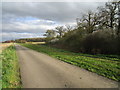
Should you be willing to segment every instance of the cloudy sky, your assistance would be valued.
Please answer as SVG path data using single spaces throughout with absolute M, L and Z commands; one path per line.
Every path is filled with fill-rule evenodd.
M 22 38 L 29 38 L 38 37 L 42 37 L 44 33 L 45 33 L 47 29 L 53 29 L 57 26 L 69 24 L 70 25 L 75 25 L 76 23 L 76 18 L 78 18 L 82 16 L 82 14 L 86 13 L 88 10 L 92 10 L 95 11 L 98 6 L 104 5 L 104 3 L 102 2 L 2 2 L 2 33 L 0 33 L 0 36 L 2 36 L 2 39 L 3 41 L 8 40 Z

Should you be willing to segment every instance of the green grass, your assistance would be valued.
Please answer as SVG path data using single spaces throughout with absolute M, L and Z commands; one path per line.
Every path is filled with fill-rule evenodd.
M 20 44 L 26 47 L 30 48 L 39 52 L 42 52 L 47 54 L 53 57 L 66 62 L 80 67 L 86 69 L 86 70 L 94 72 L 98 74 L 114 80 L 116 81 L 120 81 L 120 74 L 119 69 L 120 71 L 120 65 L 117 64 L 120 64 L 120 56 L 116 55 L 92 55 L 79 53 L 75 53 L 67 51 L 65 51 L 61 49 L 54 48 L 49 46 L 44 45 L 40 45 L 24 44 Z
M 18 59 L 16 54 L 16 50 L 14 46 L 11 46 L 9 47 L 3 51 L 1 56 L 2 58 L 2 88 L 20 88 L 21 86 L 19 70 Z
M 2 83 L 1 85 L 2 81 L 2 60 L 0 56 L 0 90 L 2 89 Z M 1 57 L 1 53 L 0 55 Z

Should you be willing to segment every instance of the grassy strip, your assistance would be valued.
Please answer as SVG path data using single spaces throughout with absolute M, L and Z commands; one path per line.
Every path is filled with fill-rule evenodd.
M 20 88 L 21 86 L 20 77 L 19 70 L 18 59 L 16 54 L 16 50 L 14 46 L 11 46 L 9 47 L 2 52 L 2 66 L 3 64 L 2 69 L 2 88 Z
M 2 83 L 1 85 L 2 81 L 2 60 L 0 56 L 0 90 L 2 89 Z M 1 53 L 0 55 L 1 57 Z
M 60 49 L 54 48 L 47 46 L 43 45 L 39 45 L 25 44 L 20 44 L 26 47 L 30 48 L 39 52 L 42 52 L 47 54 L 58 59 L 74 65 L 78 66 L 90 71 L 94 72 L 98 74 L 109 78 L 114 80 L 119 81 L 120 79 L 120 71 L 119 73 L 120 66 L 117 64 L 120 64 L 120 62 L 118 61 L 120 61 L 118 57 L 120 56 L 118 56 L 114 57 L 114 58 L 110 56 L 111 57 L 107 56 L 105 58 L 105 55 L 102 56 L 98 55 L 94 56 L 96 55 L 91 56 L 93 55 L 86 56 L 89 54 L 81 54 L 65 51 Z

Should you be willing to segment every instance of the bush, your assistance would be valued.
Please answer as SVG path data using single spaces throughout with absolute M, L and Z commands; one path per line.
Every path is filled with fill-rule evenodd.
M 55 43 L 60 46 L 60 45 L 64 47 L 63 48 L 67 49 L 68 47 L 68 50 L 76 52 L 84 52 L 83 48 L 82 47 L 83 37 L 85 37 L 85 35 L 84 30 L 75 30 L 71 31 L 67 33 L 57 42 Z
M 116 31 L 114 30 L 108 29 L 95 31 L 92 33 L 86 34 L 85 30 L 81 29 L 76 29 L 78 30 L 74 30 L 67 33 L 61 38 L 60 39 L 60 40 L 53 44 L 57 46 L 56 47 L 69 50 L 69 51 L 78 52 L 86 53 L 95 54 L 119 54 L 119 50 L 120 52 L 119 47 L 120 43 L 119 42 L 120 38 L 117 34 L 116 36 Z
M 84 40 L 83 44 L 84 48 L 87 53 L 98 54 L 102 53 L 103 54 L 111 54 L 118 53 L 118 43 L 117 45 L 118 41 L 115 33 L 115 31 L 111 30 L 99 30 L 101 31 L 97 31 L 93 33 L 88 35 Z

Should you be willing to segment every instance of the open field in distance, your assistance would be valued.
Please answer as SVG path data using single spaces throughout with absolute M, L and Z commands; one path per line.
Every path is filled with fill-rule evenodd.
M 45 42 L 25 42 L 28 44 L 45 44 Z

